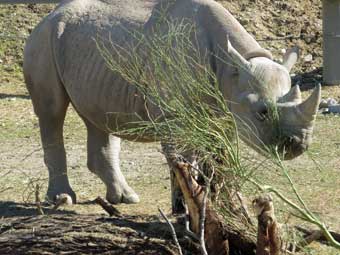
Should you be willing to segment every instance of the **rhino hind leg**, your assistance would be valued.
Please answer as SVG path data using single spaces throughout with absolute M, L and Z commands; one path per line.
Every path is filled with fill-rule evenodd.
M 87 142 L 88 152 L 88 167 L 90 171 L 95 173 L 103 181 L 107 188 L 106 198 L 109 202 L 114 204 L 123 203 L 131 204 L 132 203 L 139 203 L 139 198 L 132 188 L 128 185 L 126 180 L 120 169 L 119 155 L 120 151 L 120 138 L 111 135 L 105 132 L 100 130 L 87 121 L 85 120 L 88 132 L 88 138 Z
M 58 81 L 57 77 L 53 75 L 53 72 L 45 72 L 50 75 L 47 77 L 42 77 L 31 72 L 28 76 L 26 71 L 25 76 L 26 84 L 31 96 L 35 112 L 39 120 L 41 138 L 44 154 L 44 162 L 48 169 L 49 179 L 47 194 L 46 199 L 52 202 L 56 201 L 57 196 L 64 193 L 70 195 L 74 203 L 76 203 L 76 195 L 70 186 L 67 174 L 67 169 L 66 156 L 63 138 L 63 127 L 65 115 L 70 101 L 68 96 L 62 85 Z

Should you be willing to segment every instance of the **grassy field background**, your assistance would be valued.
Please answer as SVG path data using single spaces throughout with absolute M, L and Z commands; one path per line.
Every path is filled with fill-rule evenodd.
M 24 39 L 41 18 L 54 7 L 50 5 L 29 6 L 25 5 L 9 6 L 0 6 L 0 217 L 14 217 L 32 214 L 32 210 L 27 210 L 25 203 L 34 201 L 34 187 L 36 183 L 42 184 L 44 194 L 47 187 L 47 171 L 44 165 L 37 119 L 34 114 L 28 93 L 24 85 L 22 74 L 22 54 Z M 316 123 L 314 142 L 307 153 L 298 158 L 286 163 L 290 173 L 298 189 L 314 213 L 324 220 L 330 228 L 340 232 L 340 115 L 319 115 Z M 141 203 L 136 205 L 121 205 L 117 207 L 124 213 L 132 215 L 158 215 L 157 207 L 163 208 L 166 212 L 170 213 L 170 193 L 168 171 L 165 159 L 161 153 L 159 144 L 146 144 L 123 142 L 121 159 L 122 169 L 130 184 L 138 193 L 141 198 Z M 101 208 L 87 203 L 99 195 L 103 196 L 105 192 L 104 187 L 98 178 L 86 169 L 86 133 L 84 125 L 71 107 L 68 112 L 65 124 L 65 143 L 67 152 L 69 175 L 72 186 L 76 192 L 80 203 L 66 209 L 80 214 L 93 213 L 102 213 Z M 264 179 L 267 183 L 275 186 L 289 196 L 290 191 L 286 181 L 276 171 L 262 170 Z M 340 252 L 314 243 L 306 254 L 340 254 Z M 332 97 L 340 100 L 340 86 L 323 87 L 323 98 Z M 283 204 L 278 203 L 280 222 L 295 222 Z M 314 68 L 300 61 L 296 69 L 301 74 L 309 72 Z M 273 49 L 278 59 L 279 49 L 285 47 L 285 41 L 279 41 Z M 229 7 L 234 11 L 245 2 L 241 1 L 236 7 L 236 2 L 230 0 Z M 303 93 L 306 97 L 310 92 L 308 85 Z M 320 61 L 316 58 L 315 67 L 320 67 Z M 240 14 L 240 18 L 244 20 L 244 16 Z M 249 194 L 251 198 L 255 194 Z

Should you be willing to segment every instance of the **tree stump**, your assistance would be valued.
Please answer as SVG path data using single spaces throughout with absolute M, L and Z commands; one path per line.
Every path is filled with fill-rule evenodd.
M 204 235 L 206 248 L 209 255 L 219 255 L 238 254 L 246 254 L 248 255 L 255 254 L 256 245 L 255 241 L 244 233 L 242 233 L 234 226 L 225 224 L 223 220 L 213 208 L 211 203 L 208 198 L 205 205 L 204 204 L 205 189 L 195 181 L 190 172 L 190 165 L 177 158 L 173 158 L 174 172 L 178 183 L 184 196 L 185 202 L 188 207 L 190 222 L 190 228 L 195 234 L 199 236 L 202 227 L 200 223 L 202 207 L 206 206 L 206 214 L 204 224 Z

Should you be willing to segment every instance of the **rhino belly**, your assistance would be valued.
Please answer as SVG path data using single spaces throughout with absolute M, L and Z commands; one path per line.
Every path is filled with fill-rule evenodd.
M 68 72 L 65 72 L 62 77 L 64 86 L 74 106 L 81 116 L 85 118 L 103 130 L 108 131 L 114 131 L 118 130 L 128 123 L 147 118 L 146 114 L 144 97 L 139 92 L 136 87 L 128 83 L 120 76 L 114 73 L 107 67 L 105 62 L 100 55 L 90 59 L 85 58 L 80 61 L 70 62 L 69 65 L 74 65 L 73 68 L 67 68 Z M 81 56 L 93 55 L 88 53 Z

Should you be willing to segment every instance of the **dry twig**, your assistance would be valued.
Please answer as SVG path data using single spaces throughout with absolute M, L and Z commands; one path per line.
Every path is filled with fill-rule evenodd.
M 209 178 L 204 175 L 203 176 L 206 181 L 206 185 L 204 189 L 204 193 L 201 210 L 200 211 L 200 239 L 201 251 L 203 255 L 208 255 L 205 244 L 205 230 L 206 212 L 206 208 L 208 196 L 210 192 L 211 183 L 214 177 L 215 173 L 215 171 L 213 167 L 212 170 L 211 177 Z
M 205 229 L 206 211 L 207 198 L 209 193 L 207 187 L 205 187 L 204 192 L 204 194 L 202 204 L 200 211 L 200 227 L 199 231 L 200 237 L 200 243 L 202 255 L 208 255 L 205 244 L 205 235 L 204 233 Z M 210 183 L 206 184 L 209 185 L 210 185 Z
M 173 225 L 167 217 L 162 210 L 162 209 L 158 208 L 160 209 L 158 209 L 161 215 L 162 216 L 169 226 L 170 227 L 173 239 L 178 249 L 180 255 L 183 255 L 182 250 L 177 237 L 174 226 Z
M 95 203 L 99 205 L 111 216 L 121 217 L 122 216 L 120 212 L 112 205 L 107 202 L 107 201 L 100 197 L 97 197 L 94 201 Z
M 246 218 L 247 222 L 253 226 L 254 226 L 254 224 L 252 220 L 248 211 L 248 208 L 241 193 L 240 192 L 236 192 L 236 195 L 240 203 L 241 207 L 241 211 L 245 218 Z
M 0 189 L 0 193 L 2 193 L 9 190 L 13 189 L 13 187 L 8 187 L 6 188 L 5 188 L 1 190 Z
M 39 184 L 36 184 L 35 193 L 35 200 L 37 208 L 37 211 L 39 215 L 44 215 L 44 212 L 41 206 L 40 193 L 40 188 Z

